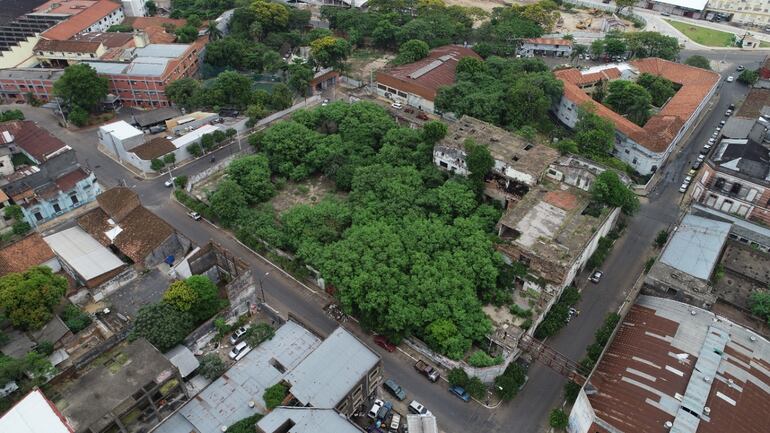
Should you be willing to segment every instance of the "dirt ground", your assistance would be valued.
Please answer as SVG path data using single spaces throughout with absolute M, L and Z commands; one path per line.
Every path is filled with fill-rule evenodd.
M 318 176 L 299 183 L 287 182 L 285 185 L 270 202 L 278 214 L 298 204 L 311 204 L 316 203 L 328 194 L 334 194 L 335 187 L 332 181 L 322 176 Z
M 490 12 L 493 8 L 498 7 L 509 5 L 513 3 L 529 3 L 525 1 L 514 1 L 492 0 L 445 0 L 446 5 L 456 5 L 466 7 L 478 7 L 482 9 Z
M 396 55 L 383 51 L 371 49 L 358 49 L 350 56 L 348 63 L 350 66 L 350 76 L 360 81 L 364 81 L 368 83 L 372 73 L 385 67 Z

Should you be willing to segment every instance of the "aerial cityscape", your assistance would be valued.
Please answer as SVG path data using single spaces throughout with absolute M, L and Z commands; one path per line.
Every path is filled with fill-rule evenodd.
M 770 0 L 0 0 L 0 433 L 767 433 L 770 425 Z

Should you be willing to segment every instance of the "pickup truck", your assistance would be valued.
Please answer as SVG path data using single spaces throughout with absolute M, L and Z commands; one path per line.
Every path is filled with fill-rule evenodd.
M 436 382 L 440 377 L 440 373 L 434 368 L 422 360 L 418 360 L 414 365 L 415 369 L 428 378 L 432 382 Z

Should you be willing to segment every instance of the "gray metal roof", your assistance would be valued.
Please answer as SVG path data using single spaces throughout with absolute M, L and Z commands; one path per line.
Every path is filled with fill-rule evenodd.
M 85 279 L 90 280 L 125 265 L 118 257 L 79 227 L 73 227 L 43 238 L 57 255 Z
M 729 233 L 731 224 L 689 214 L 685 216 L 663 253 L 660 261 L 697 278 L 708 280 L 721 254 L 722 249 Z
M 55 81 L 63 75 L 63 69 L 53 69 L 31 68 L 16 68 L 12 69 L 4 69 L 0 70 L 0 78 L 5 79 L 29 79 L 48 80 Z
M 733 116 L 728 119 L 721 132 L 723 137 L 737 139 L 743 139 L 747 138 L 756 120 L 754 119 L 742 118 Z
M 144 47 L 135 49 L 134 53 L 135 53 L 137 57 L 153 57 L 176 58 L 182 55 L 190 46 L 190 44 L 151 44 Z
M 94 69 L 97 73 L 102 74 L 122 74 L 125 69 L 127 68 L 128 64 L 120 62 L 83 62 Z
M 292 421 L 293 425 L 288 431 L 288 433 L 360 433 L 364 431 L 333 409 L 310 408 L 304 407 L 277 407 L 257 423 L 260 430 L 266 433 L 273 433 L 277 431 L 288 421 Z M 287 430 L 279 430 L 285 432 Z
M 138 57 L 131 62 L 125 70 L 125 74 L 144 76 L 158 76 L 162 75 L 171 59 L 158 57 Z
M 132 115 L 134 120 L 138 126 L 143 127 L 151 126 L 180 115 L 181 114 L 176 108 L 170 107 L 165 107 Z
M 334 408 L 349 392 L 380 360 L 379 356 L 346 330 L 340 327 L 335 330 L 322 344 L 285 377 L 291 385 L 291 392 L 300 402 L 319 408 Z
M 406 419 L 409 433 L 438 433 L 438 430 L 435 416 L 424 414 L 425 415 L 407 414 Z
M 722 220 L 732 222 L 731 233 L 745 238 L 761 244 L 770 247 L 770 229 L 719 211 L 694 203 L 693 208 L 694 212 Z
M 252 350 L 225 373 L 182 407 L 176 414 L 160 424 L 154 433 L 188 433 L 195 431 L 202 433 L 219 432 L 223 426 L 229 426 L 242 419 L 258 413 L 267 413 L 263 396 L 265 389 L 281 381 L 286 373 L 296 366 L 321 343 L 320 339 L 295 322 L 289 321 L 278 329 L 274 337 Z M 254 408 L 249 407 L 249 402 L 254 402 Z M 275 366 L 283 366 L 283 372 Z
M 180 344 L 168 351 L 164 355 L 179 371 L 181 376 L 184 378 L 194 371 L 200 364 L 199 362 L 192 352 L 186 347 Z

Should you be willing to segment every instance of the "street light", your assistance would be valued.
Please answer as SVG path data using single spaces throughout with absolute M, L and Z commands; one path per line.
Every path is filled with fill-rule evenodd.
M 260 277 L 259 282 L 262 300 L 262 303 L 266 303 L 266 300 L 263 285 L 263 279 L 261 278 Z M 268 277 L 269 276 L 269 272 L 264 273 L 264 277 Z

